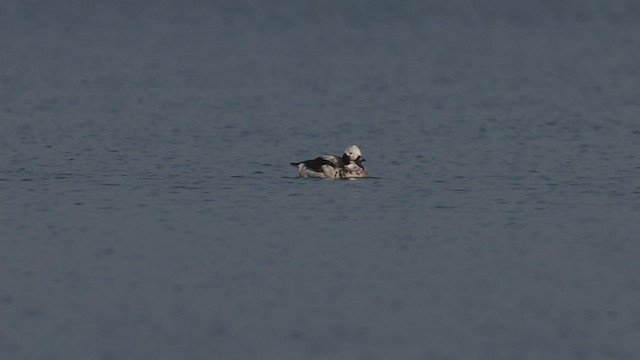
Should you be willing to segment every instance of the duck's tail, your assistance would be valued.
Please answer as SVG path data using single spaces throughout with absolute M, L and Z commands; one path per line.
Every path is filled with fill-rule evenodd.
M 300 162 L 296 162 L 298 163 L 292 162 L 291 161 L 290 165 L 296 167 L 300 164 L 302 163 Z

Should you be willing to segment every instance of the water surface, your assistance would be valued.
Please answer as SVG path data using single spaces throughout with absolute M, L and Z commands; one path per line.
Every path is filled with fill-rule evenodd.
M 640 354 L 640 281 L 638 272 L 640 200 L 638 153 L 640 142 L 640 9 L 633 1 L 549 2 L 513 4 L 509 2 L 354 2 L 314 5 L 285 1 L 174 4 L 170 1 L 102 4 L 70 1 L 66 5 L 11 1 L 0 8 L 0 148 L 0 356 L 15 359 L 549 359 L 636 359 Z M 350 181 L 298 179 L 290 163 L 328 152 L 339 153 L 352 142 L 361 146 L 372 178 Z

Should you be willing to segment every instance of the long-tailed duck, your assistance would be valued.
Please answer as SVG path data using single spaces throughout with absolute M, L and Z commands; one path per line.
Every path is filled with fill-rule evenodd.
M 352 145 L 345 149 L 344 154 L 340 157 L 333 155 L 322 155 L 312 160 L 308 160 L 300 162 L 292 162 L 291 165 L 297 167 L 299 172 L 299 176 L 305 178 L 309 177 L 334 179 L 357 178 L 365 177 L 369 174 L 362 164 L 365 161 L 358 146 Z

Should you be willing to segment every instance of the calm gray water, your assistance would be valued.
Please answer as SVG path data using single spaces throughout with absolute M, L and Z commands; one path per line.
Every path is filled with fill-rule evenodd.
M 345 2 L 251 1 L 110 1 L 4 1 L 0 6 L 0 359 L 152 359 L 640 359 L 640 4 L 635 1 L 349 1 Z M 338 153 L 353 142 L 362 148 L 372 178 L 352 181 L 300 180 L 288 164 L 327 152 Z

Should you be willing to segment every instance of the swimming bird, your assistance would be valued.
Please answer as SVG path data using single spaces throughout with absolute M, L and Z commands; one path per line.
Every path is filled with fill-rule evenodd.
M 344 154 L 340 157 L 333 155 L 323 155 L 311 160 L 289 163 L 293 166 L 297 167 L 299 172 L 299 176 L 305 178 L 309 177 L 320 178 L 339 179 L 367 177 L 368 173 L 362 164 L 365 160 L 361 153 L 360 148 L 356 145 L 351 145 L 345 149 Z

